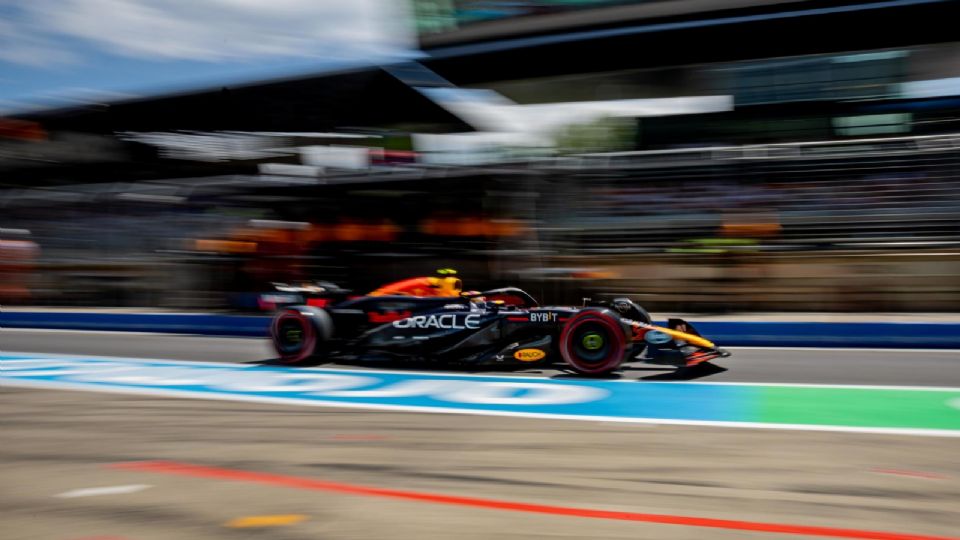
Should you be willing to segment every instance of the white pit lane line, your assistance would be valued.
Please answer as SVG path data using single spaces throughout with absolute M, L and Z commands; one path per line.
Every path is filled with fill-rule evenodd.
M 74 489 L 53 496 L 60 498 L 72 498 L 109 495 L 128 494 L 142 491 L 151 487 L 151 485 L 143 484 L 136 484 L 132 485 L 125 485 L 84 488 Z

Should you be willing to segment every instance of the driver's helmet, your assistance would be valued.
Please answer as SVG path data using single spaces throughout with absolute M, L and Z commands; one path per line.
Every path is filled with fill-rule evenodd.
M 438 289 L 438 296 L 447 296 L 454 297 L 459 296 L 462 290 L 462 281 L 456 277 L 456 270 L 447 268 L 437 270 L 438 276 L 430 278 L 432 286 Z

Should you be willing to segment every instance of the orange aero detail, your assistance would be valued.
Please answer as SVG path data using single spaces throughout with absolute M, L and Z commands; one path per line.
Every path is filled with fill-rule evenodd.
M 692 367 L 716 358 L 719 356 L 712 353 L 700 352 L 696 352 L 686 357 L 686 367 Z
M 658 326 L 635 322 L 633 325 L 633 340 L 639 341 L 643 339 L 647 331 L 655 330 L 666 334 L 672 337 L 700 347 L 712 349 L 716 347 L 714 343 L 699 336 L 676 330 Z
M 401 295 L 424 297 L 459 297 L 462 287 L 461 281 L 457 278 L 451 277 L 418 277 L 404 280 L 385 285 L 369 293 L 369 296 L 378 296 Z

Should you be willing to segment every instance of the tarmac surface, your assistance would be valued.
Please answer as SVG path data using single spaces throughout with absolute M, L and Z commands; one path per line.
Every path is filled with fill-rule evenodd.
M 2 387 L 0 425 L 0 539 L 109 540 L 234 538 L 325 539 L 649 538 L 654 539 L 872 538 L 894 540 L 960 537 L 960 439 L 901 435 L 655 425 L 328 408 Z M 703 377 L 704 381 L 960 387 L 960 354 L 956 351 L 902 351 L 733 349 L 734 357 L 716 362 L 728 370 Z M 267 341 L 139 334 L 2 330 L 0 351 L 234 362 L 261 362 L 272 357 Z M 667 373 L 655 367 L 626 371 L 625 380 Z M 530 369 L 523 375 L 551 377 L 555 372 Z
M 740 382 L 922 386 L 960 386 L 960 351 L 948 350 L 780 349 L 730 347 L 733 357 L 715 361 L 718 367 L 727 370 L 718 373 L 708 368 L 700 372 L 708 381 L 725 382 Z M 141 333 L 31 330 L 0 330 L 0 350 L 27 352 L 223 362 L 256 362 L 272 359 L 275 355 L 269 340 L 257 338 L 225 338 Z M 670 379 L 673 369 L 649 365 L 636 365 L 624 371 L 624 379 Z M 548 377 L 561 373 L 555 370 L 537 369 L 512 372 L 496 372 L 500 375 L 535 375 Z

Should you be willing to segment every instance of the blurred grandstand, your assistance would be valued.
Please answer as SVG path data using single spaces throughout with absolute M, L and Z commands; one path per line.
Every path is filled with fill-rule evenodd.
M 11 304 L 259 310 L 271 282 L 314 278 L 337 281 L 356 290 L 371 289 L 384 280 L 458 266 L 469 287 L 515 282 L 554 302 L 576 302 L 586 295 L 630 295 L 661 311 L 955 311 L 960 303 L 960 46 L 943 25 L 956 10 L 956 2 L 691 2 L 437 2 L 415 2 L 427 58 L 421 62 L 112 103 L 24 113 L 0 122 L 0 301 Z M 744 46 L 747 30 L 771 39 L 768 50 Z M 853 20 L 875 30 L 855 40 L 846 26 Z M 626 55 L 624 47 L 655 47 L 657 55 Z M 677 48 L 699 41 L 717 46 Z

